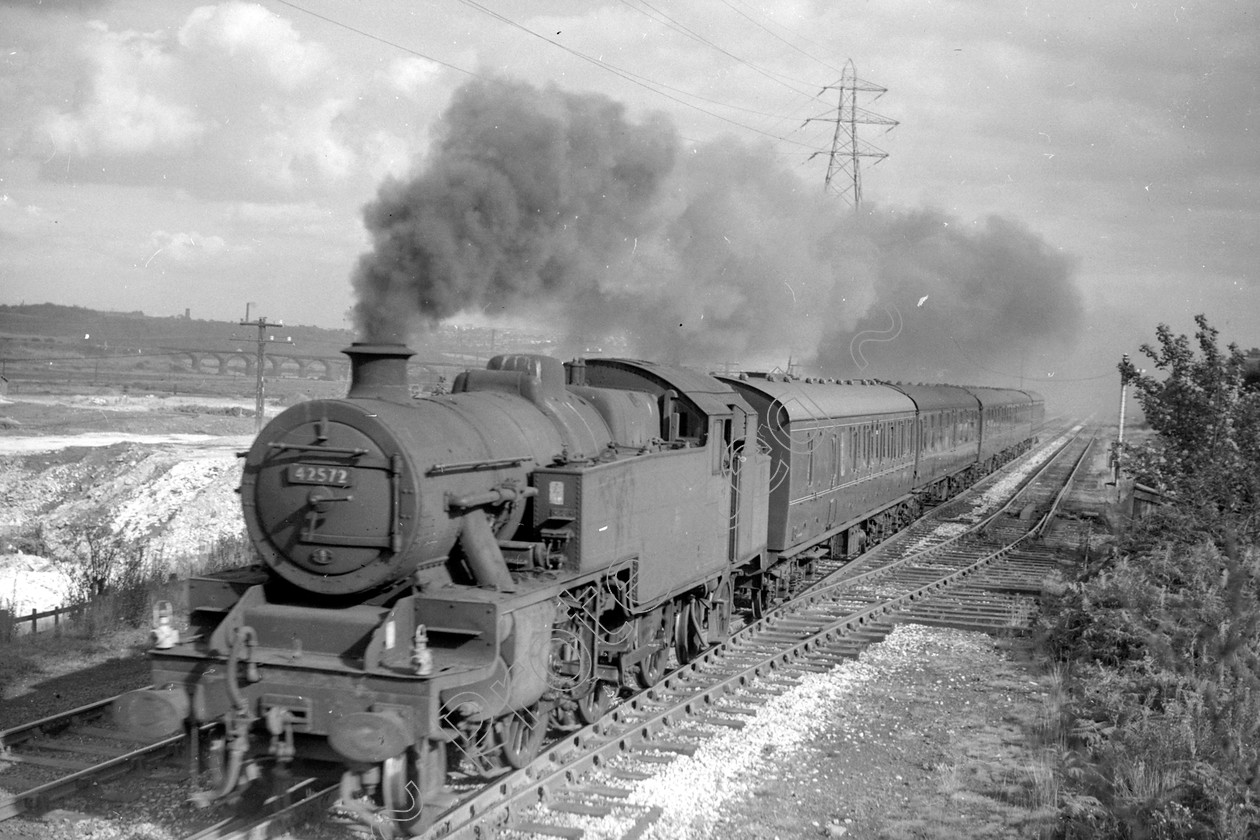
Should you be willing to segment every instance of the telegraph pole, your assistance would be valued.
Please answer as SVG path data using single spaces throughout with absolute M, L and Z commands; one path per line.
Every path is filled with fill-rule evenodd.
M 1126 399 L 1127 395 L 1127 373 L 1122 374 L 1120 395 L 1117 446 L 1118 451 L 1122 448 L 1125 428 Z M 1122 364 L 1127 368 L 1130 361 L 1129 353 L 1122 354 Z
M 1145 374 L 1145 369 L 1134 369 L 1131 363 L 1129 354 L 1123 353 L 1120 367 L 1121 373 L 1121 382 L 1117 439 L 1115 444 L 1114 471 L 1116 485 L 1119 493 L 1119 485 L 1123 455 L 1127 393 L 1127 389 L 1130 379 Z
M 239 322 L 241 326 L 251 326 L 257 328 L 256 378 L 255 428 L 256 434 L 261 431 L 264 421 L 265 373 L 265 351 L 267 340 L 266 329 L 283 327 L 283 321 L 269 323 L 264 315 L 253 321 L 249 320 L 249 312 L 251 304 L 247 302 L 245 320 Z

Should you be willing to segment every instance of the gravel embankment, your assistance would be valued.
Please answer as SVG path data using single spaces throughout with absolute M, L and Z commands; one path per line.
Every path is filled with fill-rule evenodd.
M 629 801 L 662 807 L 662 814 L 643 836 L 655 840 L 760 840 L 817 836 L 909 840 L 913 838 L 1000 838 L 1032 836 L 1050 812 L 1038 809 L 1038 763 L 1025 735 L 1042 712 L 1046 681 L 1010 651 L 1011 645 L 978 633 L 905 625 L 852 661 L 823 674 L 808 674 L 796 687 L 769 702 L 739 731 L 717 727 L 692 756 L 680 756 L 650 779 L 635 784 Z M 588 840 L 616 840 L 633 824 L 615 816 L 596 820 L 544 812 L 522 819 L 585 829 Z M 594 778 L 586 781 L 627 787 L 625 780 Z

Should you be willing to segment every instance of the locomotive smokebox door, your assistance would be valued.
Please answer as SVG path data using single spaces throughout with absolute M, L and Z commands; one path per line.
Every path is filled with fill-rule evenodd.
M 254 513 L 246 516 L 253 537 L 269 564 L 279 575 L 308 590 L 330 594 L 350 594 L 365 591 L 405 572 L 398 566 L 410 533 L 405 524 L 417 522 L 419 497 L 412 472 L 387 433 L 374 419 L 342 404 L 324 404 L 321 416 L 311 417 L 292 410 L 265 429 L 248 456 L 242 484 L 242 503 Z

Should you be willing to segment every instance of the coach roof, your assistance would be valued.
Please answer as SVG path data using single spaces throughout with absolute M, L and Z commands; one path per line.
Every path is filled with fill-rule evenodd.
M 975 396 L 963 387 L 944 385 L 916 385 L 899 383 L 891 386 L 911 397 L 921 411 L 931 411 L 955 409 L 977 410 L 979 405 Z
M 721 376 L 721 380 L 729 384 L 746 397 L 760 412 L 775 401 L 786 410 L 790 421 L 816 420 L 874 416 L 915 412 L 915 404 L 904 394 L 885 384 L 851 384 L 808 382 L 797 379 L 776 379 L 753 377 L 743 379 Z
M 1029 395 L 1022 390 L 985 387 L 975 387 L 967 389 L 977 397 L 985 408 L 996 406 L 1013 404 L 1022 405 L 1027 405 L 1033 402 Z

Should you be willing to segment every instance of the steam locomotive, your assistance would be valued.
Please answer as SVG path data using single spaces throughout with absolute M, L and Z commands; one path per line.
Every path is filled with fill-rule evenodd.
M 263 565 L 189 580 L 189 631 L 162 635 L 151 654 L 154 688 L 123 695 L 113 709 L 121 725 L 151 737 L 205 723 L 219 724 L 209 757 L 218 784 L 193 796 L 201 804 L 234 797 L 266 771 L 281 774 L 297 758 L 327 759 L 343 766 L 341 804 L 360 819 L 402 834 L 422 831 L 443 808 L 443 787 L 452 766 L 486 776 L 532 760 L 550 726 L 573 727 L 598 719 L 622 689 L 659 681 L 671 656 L 685 664 L 728 633 L 735 609 L 765 610 L 796 571 L 826 553 L 853 554 L 911 521 L 924 503 L 939 501 L 1029 447 L 1045 412 L 1042 397 L 1028 391 L 805 379 L 782 375 L 711 376 L 678 367 L 625 359 L 585 359 L 566 364 L 540 355 L 503 355 L 457 377 L 449 394 L 413 399 L 407 379 L 407 347 L 357 343 L 350 348 L 352 383 L 345 399 L 308 401 L 289 408 L 264 428 L 245 457 L 240 490 L 247 529 Z

